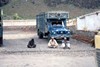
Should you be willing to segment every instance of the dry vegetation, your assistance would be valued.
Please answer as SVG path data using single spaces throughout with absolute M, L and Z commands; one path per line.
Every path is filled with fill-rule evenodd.
M 87 9 L 89 8 L 78 7 L 70 3 L 69 3 L 65 0 L 10 0 L 10 3 L 6 5 L 3 7 L 4 11 L 4 19 L 13 19 L 13 17 L 17 12 L 18 16 L 20 16 L 23 20 L 23 18 L 26 19 L 31 19 L 35 18 L 36 15 L 41 12 L 49 11 L 56 10 L 60 10 L 69 11 L 70 13 L 70 18 L 72 18 L 85 14 L 95 11 L 99 10 L 100 8 L 99 7 L 97 8 L 93 8 L 95 9 L 91 8 Z

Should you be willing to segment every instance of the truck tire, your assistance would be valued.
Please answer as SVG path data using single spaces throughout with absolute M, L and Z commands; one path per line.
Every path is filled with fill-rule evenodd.
M 42 39 L 43 37 L 43 33 L 41 32 L 39 32 L 39 38 Z
M 39 31 L 37 31 L 37 35 L 39 36 Z
M 51 38 L 49 33 L 48 36 L 48 40 L 52 39 Z
M 3 37 L 0 37 L 0 47 L 4 46 L 3 45 Z
M 37 34 L 39 37 L 39 30 L 37 30 Z

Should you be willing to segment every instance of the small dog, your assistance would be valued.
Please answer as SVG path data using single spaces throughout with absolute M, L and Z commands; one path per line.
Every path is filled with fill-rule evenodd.
M 36 46 L 35 42 L 34 44 L 34 39 L 31 39 L 28 44 L 27 47 L 30 48 L 35 48 Z

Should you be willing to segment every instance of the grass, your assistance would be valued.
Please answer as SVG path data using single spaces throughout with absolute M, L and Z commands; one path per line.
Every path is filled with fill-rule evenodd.
M 100 10 L 100 8 L 96 9 L 90 9 L 75 7 L 74 5 L 70 4 L 61 4 L 56 7 L 48 7 L 44 2 L 44 0 L 34 0 L 35 2 L 35 4 L 32 4 L 32 0 L 28 0 L 26 3 L 26 0 L 11 0 L 11 2 L 5 6 L 3 7 L 4 11 L 4 19 L 13 19 L 13 15 L 16 13 L 21 17 L 24 19 L 35 19 L 35 17 L 38 13 L 48 11 L 57 10 L 61 10 L 68 11 L 70 14 L 70 18 L 72 18 L 82 15 L 92 12 L 99 10 Z

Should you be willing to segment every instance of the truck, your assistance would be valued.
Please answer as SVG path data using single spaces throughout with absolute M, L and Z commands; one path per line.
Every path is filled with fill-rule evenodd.
M 40 39 L 41 39 L 45 36 L 47 36 L 49 38 L 54 37 L 56 39 L 62 39 L 66 37 L 67 38 L 68 37 L 69 39 L 71 32 L 70 34 L 70 30 L 67 28 L 66 23 L 67 19 L 68 21 L 69 16 L 69 12 L 63 11 L 50 11 L 46 12 L 42 12 L 37 15 L 36 16 L 36 24 L 37 34 Z
M 1 8 L 0 11 L 0 48 L 3 44 L 3 24 L 2 21 L 3 23 L 2 18 Z

